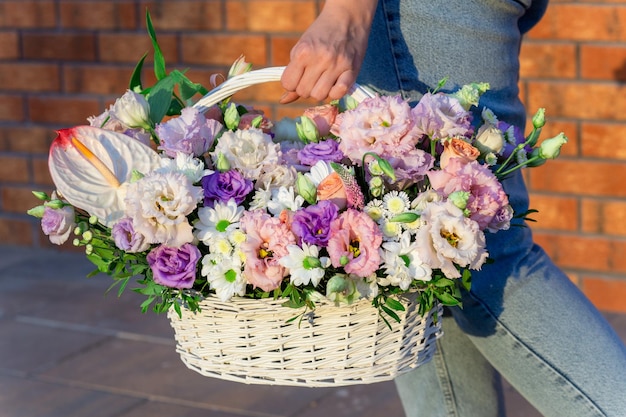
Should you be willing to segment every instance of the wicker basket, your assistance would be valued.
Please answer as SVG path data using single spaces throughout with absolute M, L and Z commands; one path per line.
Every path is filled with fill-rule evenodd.
M 435 341 L 441 334 L 441 320 L 434 320 L 434 313 L 441 317 L 442 311 L 439 305 L 425 317 L 417 313 L 417 304 L 407 298 L 401 299 L 406 308 L 400 315 L 401 323 L 390 320 L 391 330 L 379 316 L 378 310 L 369 301 L 364 299 L 350 306 L 338 307 L 331 303 L 319 304 L 315 310 L 306 314 L 303 320 L 287 321 L 304 311 L 280 306 L 285 300 L 233 298 L 230 302 L 223 302 L 213 295 L 203 300 L 200 314 L 184 309 L 181 319 L 173 310 L 167 314 L 175 331 L 177 350 L 187 367 L 205 376 L 244 383 L 314 387 L 365 384 L 390 380 L 430 360 L 436 347 Z
M 172 310 L 167 314 L 175 331 L 177 351 L 188 368 L 206 376 L 244 383 L 314 387 L 364 384 L 390 380 L 430 360 L 436 347 L 435 340 L 442 335 L 440 321 L 434 320 L 435 315 L 441 316 L 441 306 L 437 306 L 424 317 L 417 313 L 417 305 L 409 295 L 399 299 L 407 309 L 399 313 L 400 323 L 390 319 L 391 329 L 381 318 L 369 300 L 364 299 L 348 307 L 337 307 L 329 302 L 318 303 L 314 311 L 305 313 L 303 320 L 288 321 L 305 311 L 281 306 L 284 300 L 235 298 L 224 303 L 215 296 L 210 296 L 201 301 L 201 313 L 195 313 L 183 308 L 182 317 Z M 195 107 L 203 111 L 240 90 L 255 84 L 279 80 L 285 67 L 274 67 L 248 72 L 229 79 L 197 102 Z M 357 85 L 349 92 L 358 102 L 374 94 Z

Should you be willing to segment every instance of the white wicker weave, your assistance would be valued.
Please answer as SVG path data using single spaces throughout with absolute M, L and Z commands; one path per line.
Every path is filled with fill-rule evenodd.
M 187 367 L 205 376 L 246 383 L 274 385 L 287 385 L 313 387 L 364 384 L 389 380 L 430 360 L 436 347 L 435 340 L 442 335 L 440 321 L 434 321 L 434 315 L 442 316 L 440 304 L 423 317 L 417 313 L 417 304 L 411 301 L 411 297 L 400 298 L 407 310 L 399 313 L 400 324 L 389 318 L 390 329 L 368 299 L 364 299 L 348 307 L 337 307 L 330 302 L 318 303 L 315 310 L 306 314 L 303 320 L 287 321 L 305 311 L 281 306 L 285 300 L 235 298 L 225 303 L 215 296 L 208 296 L 201 303 L 201 313 L 194 313 L 183 307 L 181 319 L 172 309 L 168 314 L 177 342 L 177 350 Z M 240 90 L 256 84 L 279 80 L 285 67 L 273 67 L 248 72 L 229 79 L 214 89 L 196 103 L 195 107 L 204 112 L 210 107 Z M 373 95 L 369 90 L 355 84 L 350 93 L 358 102 Z
M 425 317 L 417 314 L 417 304 L 401 298 L 407 309 L 400 313 L 400 324 L 390 318 L 391 330 L 370 302 L 364 299 L 350 306 L 338 307 L 330 303 L 320 304 L 301 321 L 286 322 L 304 311 L 281 306 L 284 300 L 234 298 L 224 303 L 212 295 L 203 300 L 200 313 L 193 313 L 184 308 L 181 319 L 173 310 L 167 314 L 174 329 L 178 353 L 187 367 L 205 376 L 251 384 L 284 385 L 314 387 L 365 384 L 390 380 L 430 360 L 436 348 L 435 340 L 441 336 L 441 320 L 434 322 L 433 313 L 441 317 L 440 304 Z

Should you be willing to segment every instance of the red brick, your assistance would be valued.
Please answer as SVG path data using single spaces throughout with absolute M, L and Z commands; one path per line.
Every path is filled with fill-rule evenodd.
M 564 3 L 551 5 L 537 26 L 530 31 L 528 36 L 532 39 L 556 39 L 590 41 L 621 41 L 626 40 L 626 33 L 623 29 L 626 25 L 626 7 L 616 7 L 612 5 L 592 4 L 587 3 L 583 4 Z
M 558 78 L 569 79 L 576 77 L 577 67 L 577 47 L 572 43 L 536 42 L 529 41 L 522 44 L 520 56 L 520 77 Z
M 44 92 L 50 92 L 59 91 L 60 86 L 58 66 L 53 64 L 48 64 L 26 63 L 21 62 L 19 63 L 0 63 L 0 90 L 9 91 Z
M 614 269 L 617 256 L 623 256 L 623 251 L 621 255 L 616 252 L 618 242 L 602 237 L 588 237 L 569 234 L 560 234 L 545 232 L 541 233 L 535 233 L 535 240 L 550 256 L 555 263 L 560 267 L 565 269 L 569 268 L 589 271 L 618 272 L 618 270 Z
M 531 190 L 536 191 L 571 194 L 576 194 L 582 196 L 600 196 L 621 198 L 626 197 L 626 187 L 623 186 L 626 175 L 626 164 L 584 160 L 557 159 L 548 162 L 542 166 L 530 169 L 528 175 L 530 179 L 529 184 Z
M 18 49 L 19 38 L 17 32 L 10 31 L 12 32 L 0 32 L 0 59 L 15 59 L 19 57 L 19 47 Z
M 595 277 L 585 277 L 582 281 L 582 289 L 587 296 L 597 308 L 606 311 L 622 313 L 626 313 L 626 280 Z
M 0 178 L 2 182 L 19 183 L 27 183 L 30 179 L 28 164 L 28 160 L 27 159 L 15 156 L 0 156 Z
M 578 199 L 569 197 L 560 197 L 535 193 L 530 193 L 530 208 L 537 210 L 539 212 L 529 216 L 536 221 L 529 223 L 534 230 L 544 230 L 546 229 L 568 231 L 574 231 L 578 230 L 579 216 Z
M 133 29 L 137 27 L 136 5 L 131 2 L 75 2 L 61 1 L 59 5 L 60 13 L 60 23 L 63 28 L 96 30 L 101 29 L 113 30 L 128 29 Z
M 68 65 L 63 69 L 64 91 L 70 93 L 83 93 L 107 95 L 122 95 L 128 88 L 131 75 L 133 70 L 133 66 L 126 66 L 122 67 L 118 66 L 94 65 Z
M 175 2 L 165 1 L 157 1 L 143 2 L 141 9 L 143 13 L 146 9 L 149 11 L 157 36 L 163 31 L 169 31 L 176 30 L 185 32 L 194 31 L 214 31 L 223 29 L 223 3 L 227 3 L 226 1 L 214 0 L 176 0 Z M 142 15 L 141 21 L 145 26 L 145 19 Z
M 87 117 L 100 114 L 103 110 L 98 101 L 67 96 L 62 98 L 56 97 L 33 97 L 28 100 L 29 113 L 33 121 L 40 123 L 49 123 L 57 125 L 73 125 L 86 124 Z
M 3 0 L 0 4 L 0 28 L 51 28 L 56 26 L 56 14 L 54 2 L 49 1 L 29 0 Z
M 13 126 L 11 127 L 4 127 L 0 128 L 0 151 L 9 152 L 29 153 L 34 154 L 43 154 L 47 155 L 52 140 L 55 136 L 54 131 L 48 128 Z
M 2 211 L 10 213 L 16 213 L 23 214 L 31 208 L 39 204 L 38 200 L 33 196 L 32 191 L 29 187 L 14 187 L 5 185 L 0 190 L 2 205 Z
M 626 81 L 626 67 L 623 65 L 626 60 L 626 47 L 618 44 L 603 44 L 599 45 L 587 44 L 582 44 L 580 49 L 581 77 L 586 79 Z
M 94 36 L 90 33 L 60 33 L 54 32 L 44 33 L 39 32 L 35 33 L 23 33 L 22 38 L 25 59 L 41 59 L 56 60 L 79 61 L 91 61 L 95 60 L 95 41 Z
M 7 121 L 24 121 L 25 118 L 23 102 L 22 98 L 18 96 L 8 95 L 0 95 L 0 121 L 4 120 Z
M 285 1 L 269 0 L 250 0 L 246 1 L 230 0 L 226 2 L 227 30 L 256 32 L 279 33 L 301 32 L 313 22 L 317 14 L 316 1 L 305 1 L 291 2 L 287 5 Z
M 545 107 L 548 111 L 556 117 L 575 118 L 586 120 L 595 119 L 626 121 L 626 86 L 618 84 L 583 82 L 558 82 L 554 83 L 544 82 L 527 82 L 529 108 Z
M 34 175 L 33 179 L 33 183 L 36 184 L 38 189 L 44 186 L 54 188 L 54 183 L 50 175 L 48 165 L 48 158 L 37 158 L 32 161 Z
M 266 41 L 264 36 L 243 35 L 210 35 L 183 34 L 181 40 L 183 63 L 230 66 L 241 54 L 245 55 L 246 61 L 252 63 L 255 68 L 262 68 L 267 66 L 267 48 Z
M 582 124 L 582 134 L 581 148 L 582 156 L 610 159 L 626 160 L 626 125 L 622 124 L 608 123 L 596 123 L 591 122 Z
M 6 218 L 0 217 L 0 241 L 6 245 L 33 246 L 34 241 L 33 237 L 35 232 L 35 227 L 38 227 L 35 221 L 17 220 L 13 218 Z
M 299 38 L 298 36 L 287 37 L 279 36 L 271 36 L 271 64 L 275 66 L 282 66 L 287 65 L 290 61 L 290 52 L 294 45 L 295 45 Z
M 151 41 L 147 33 L 114 33 L 107 32 L 98 34 L 98 54 L 101 62 L 112 62 L 131 63 L 135 65 L 145 53 L 149 53 L 144 64 L 152 63 L 153 49 Z M 178 59 L 178 50 L 176 37 L 172 35 L 157 34 L 158 42 L 164 56 L 167 64 L 177 63 Z
M 600 234 L 610 236 L 617 236 L 626 237 L 626 201 L 621 200 L 589 199 L 583 199 L 581 206 L 582 232 L 589 233 Z

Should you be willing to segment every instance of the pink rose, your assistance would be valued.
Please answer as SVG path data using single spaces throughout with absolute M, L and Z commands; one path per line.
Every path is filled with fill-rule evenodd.
M 305 110 L 303 114 L 305 116 L 312 120 L 315 124 L 321 137 L 327 136 L 330 132 L 331 127 L 335 120 L 338 114 L 338 110 L 337 106 L 330 104 L 312 107 Z
M 377 224 L 365 213 L 352 209 L 348 209 L 332 222 L 330 226 L 330 238 L 328 244 L 328 252 L 333 266 L 337 268 L 342 267 L 348 273 L 363 277 L 369 276 L 378 269 L 381 261 L 379 250 L 382 240 L 382 235 Z

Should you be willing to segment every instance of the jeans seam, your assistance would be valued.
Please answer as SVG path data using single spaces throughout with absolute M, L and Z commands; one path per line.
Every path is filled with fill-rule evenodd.
M 502 322 L 498 318 L 476 294 L 471 291 L 470 290 L 469 295 L 486 313 L 495 323 L 503 331 L 509 336 L 523 349 L 528 353 L 532 355 L 545 367 L 565 382 L 573 391 L 586 400 L 596 414 L 601 417 L 607 417 L 607 414 L 603 412 L 599 406 L 580 388 L 541 355 L 525 343 Z
M 450 375 L 444 358 L 443 357 L 443 349 L 439 340 L 437 342 L 437 350 L 434 356 L 435 367 L 440 385 L 443 394 L 444 406 L 449 417 L 458 417 L 458 415 L 453 387 L 450 381 L 451 381 Z

